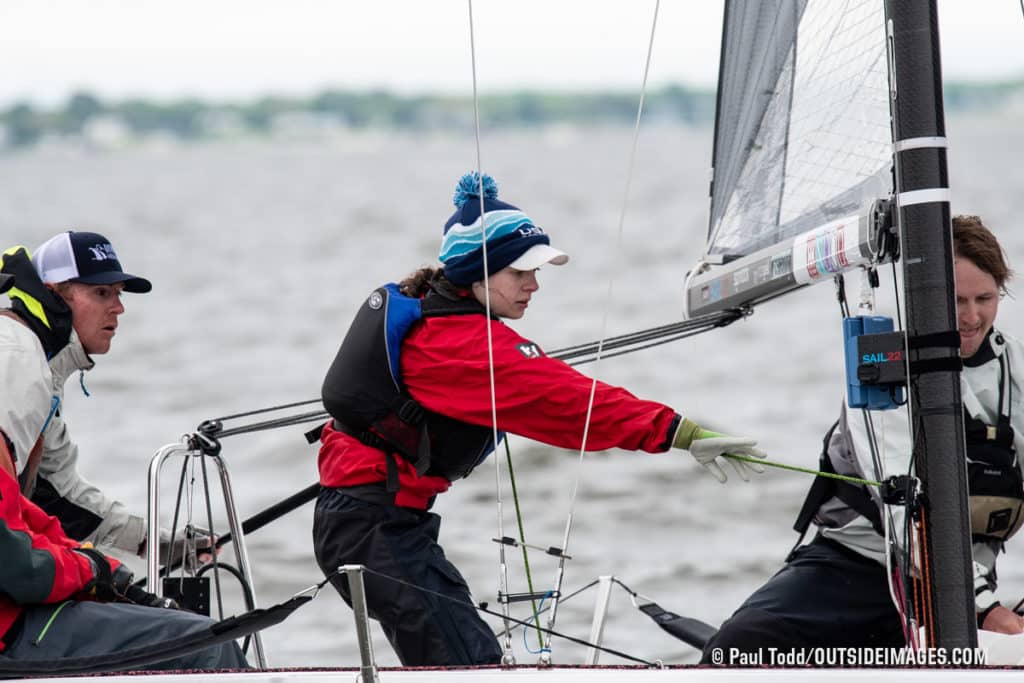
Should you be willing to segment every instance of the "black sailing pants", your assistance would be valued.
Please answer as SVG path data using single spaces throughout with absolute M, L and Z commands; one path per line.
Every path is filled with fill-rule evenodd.
M 740 664 L 753 661 L 766 665 L 770 647 L 786 653 L 812 647 L 838 648 L 849 647 L 873 647 L 902 648 L 905 644 L 900 620 L 890 597 L 885 567 L 821 536 L 799 548 L 783 568 L 746 600 L 704 647 L 701 664 Z M 730 657 L 730 653 L 750 653 L 759 656 L 751 658 Z
M 98 659 L 105 655 L 115 655 L 127 650 L 154 645 L 208 628 L 213 623 L 210 618 L 185 611 L 161 609 L 131 604 L 68 601 L 60 604 L 39 605 L 26 608 L 20 631 L 0 657 L 20 662 L 36 660 L 48 663 L 65 658 L 94 657 Z M 249 669 L 249 665 L 236 642 L 230 641 L 189 654 L 138 668 L 150 670 L 221 669 Z
M 413 586 L 447 596 L 450 600 L 369 573 L 363 574 L 369 615 L 380 622 L 386 636 L 404 666 L 497 664 L 503 654 L 492 631 L 475 611 L 467 584 L 455 566 L 447 560 L 438 541 L 440 517 L 434 513 L 354 498 L 338 489 L 324 487 L 319 496 L 314 516 L 313 539 L 318 564 L 347 603 L 352 604 L 346 577 L 332 573 L 342 564 L 360 564 L 375 572 L 399 579 Z

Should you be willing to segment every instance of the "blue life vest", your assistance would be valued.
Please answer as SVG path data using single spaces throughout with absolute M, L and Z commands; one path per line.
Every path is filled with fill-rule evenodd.
M 389 457 L 389 489 L 397 490 L 397 475 L 392 476 L 390 457 L 399 456 L 412 463 L 420 475 L 440 476 L 453 480 L 466 476 L 493 451 L 493 428 L 468 424 L 425 409 L 409 395 L 401 378 L 400 367 L 401 345 L 413 325 L 422 318 L 447 315 L 485 315 L 485 310 L 475 299 L 443 294 L 432 288 L 423 299 L 406 296 L 400 292 L 397 284 L 390 283 L 373 291 L 358 311 L 326 376 L 322 389 L 323 406 L 334 419 L 334 427 L 351 435 L 370 446 L 384 451 Z

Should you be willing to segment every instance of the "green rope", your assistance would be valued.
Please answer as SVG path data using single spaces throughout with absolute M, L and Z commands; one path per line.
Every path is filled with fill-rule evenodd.
M 508 469 L 518 526 L 520 546 L 522 551 L 526 577 L 529 591 L 532 595 L 534 591 L 529 563 L 523 523 L 512 462 L 507 433 L 503 438 Z M 538 607 L 535 600 L 531 599 L 532 610 L 537 628 L 538 641 L 541 648 L 543 648 L 543 633 L 540 628 Z
M 806 468 L 738 454 L 722 453 L 723 456 L 733 459 L 777 468 L 792 471 L 804 473 L 862 485 L 880 487 L 884 485 L 881 482 L 833 473 Z

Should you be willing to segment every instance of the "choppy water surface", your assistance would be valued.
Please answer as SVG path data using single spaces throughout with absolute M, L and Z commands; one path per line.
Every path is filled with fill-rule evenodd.
M 126 268 L 155 282 L 151 295 L 129 295 L 113 350 L 87 377 L 88 399 L 69 381 L 66 412 L 88 476 L 140 512 L 145 504 L 145 474 L 151 454 L 208 418 L 317 397 L 323 375 L 359 302 L 374 287 L 434 260 L 456 178 L 476 163 L 472 139 L 374 133 L 312 144 L 249 142 L 188 147 L 149 145 L 116 152 L 48 148 L 0 158 L 0 227 L 4 243 L 34 246 L 62 228 L 95 229 L 111 237 Z M 523 208 L 573 258 L 567 267 L 542 269 L 541 290 L 518 329 L 549 350 L 679 319 L 683 275 L 701 251 L 706 225 L 711 132 L 663 126 L 643 133 L 620 243 L 617 236 L 632 131 L 599 129 L 483 134 L 483 165 L 500 182 L 502 198 Z M 774 470 L 749 484 L 734 480 L 722 487 L 681 452 L 652 456 L 620 452 L 588 456 L 581 465 L 576 454 L 516 439 L 512 447 L 528 542 L 545 547 L 561 544 L 572 491 L 579 478 L 564 589 L 572 591 L 607 573 L 676 612 L 716 624 L 776 569 L 795 539 L 790 527 L 810 478 Z M 725 431 L 754 435 L 777 460 L 811 467 L 842 397 L 840 316 L 829 284 L 765 305 L 750 319 L 694 339 L 602 362 L 585 370 Z M 1012 264 L 1024 269 L 1024 234 L 1017 225 L 1024 211 L 1021 128 L 1010 118 L 950 120 L 950 174 L 956 211 L 982 214 L 1005 242 Z M 497 604 L 496 479 L 493 466 L 484 466 L 441 498 L 435 509 L 443 515 L 442 542 L 481 600 Z M 241 514 L 250 515 L 316 480 L 316 452 L 295 428 L 224 440 Z M 331 591 L 264 636 L 270 662 L 278 666 L 354 664 L 356 658 L 350 611 Z M 248 537 L 259 601 L 274 603 L 320 580 L 310 541 L 311 505 Z M 679 663 L 694 661 L 697 653 L 661 632 L 618 591 L 613 594 L 605 643 L 634 655 Z M 587 637 L 593 592 L 563 603 L 557 628 Z M 1004 602 L 1016 601 L 1024 588 L 1024 574 L 1012 550 L 999 564 Z M 534 552 L 530 562 L 538 589 L 552 585 L 555 565 L 550 557 Z M 999 320 L 1009 332 L 1024 335 L 1020 304 L 1006 299 Z M 505 534 L 515 534 L 505 465 L 501 465 Z M 510 554 L 511 591 L 527 590 L 517 551 Z M 584 649 L 556 641 L 556 661 L 581 662 Z M 381 664 L 397 663 L 381 637 L 375 647 Z M 532 660 L 517 632 L 519 660 Z

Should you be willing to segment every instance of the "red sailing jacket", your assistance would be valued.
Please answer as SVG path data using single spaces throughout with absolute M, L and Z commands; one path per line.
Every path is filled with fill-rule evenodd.
M 497 429 L 567 449 L 580 449 L 593 380 L 561 361 L 545 356 L 537 346 L 499 321 L 490 321 L 493 347 Z M 492 420 L 488 348 L 483 315 L 458 315 L 427 318 L 417 322 L 402 344 L 400 364 L 402 378 L 410 395 L 426 409 L 472 424 L 490 427 Z M 680 418 L 671 407 L 637 398 L 624 389 L 597 382 L 586 449 L 591 452 L 615 447 L 659 453 L 669 448 Z M 386 481 L 386 454 L 334 429 L 329 424 L 323 429 L 318 462 L 321 485 L 333 487 L 345 487 Z M 396 505 L 424 509 L 432 496 L 447 490 L 451 483 L 442 477 L 417 475 L 411 464 L 398 457 L 399 489 L 395 501 Z
M 17 481 L 6 465 L 13 462 L 0 432 L 0 458 L 5 459 L 0 465 L 0 636 L 6 633 L 23 609 L 22 605 L 57 603 L 73 597 L 84 600 L 82 592 L 94 577 L 91 561 L 87 556 L 73 550 L 82 544 L 66 536 L 57 519 L 48 515 L 22 495 Z M 120 564 L 111 558 L 112 569 Z M 0 652 L 5 648 L 0 641 Z

